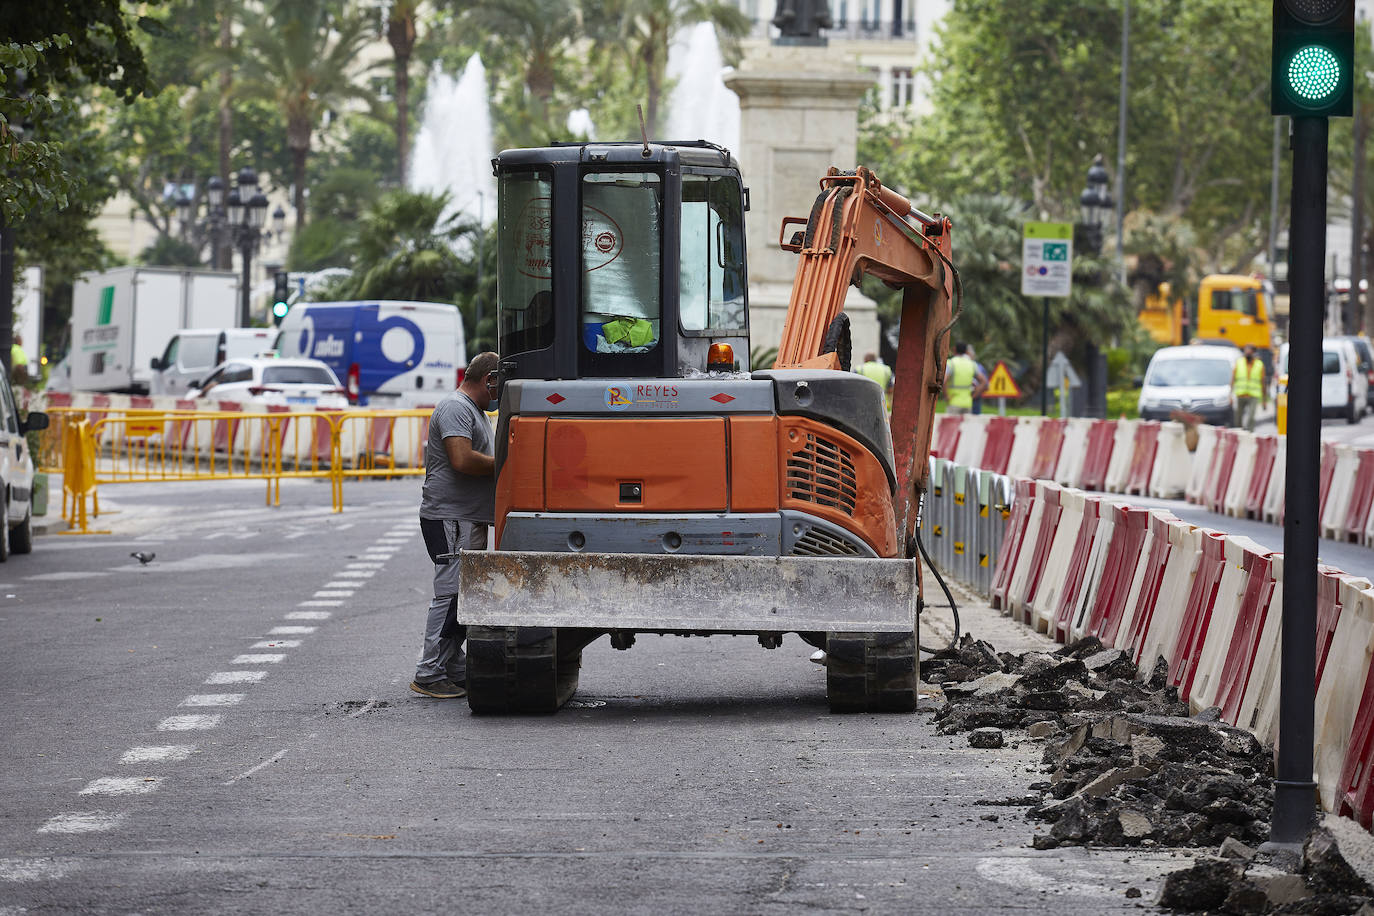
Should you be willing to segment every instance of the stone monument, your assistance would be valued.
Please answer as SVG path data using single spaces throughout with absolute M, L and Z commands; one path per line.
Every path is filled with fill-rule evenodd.
M 726 74 L 725 83 L 740 99 L 740 149 L 737 154 L 745 183 L 750 187 L 751 211 L 747 217 L 751 338 L 753 347 L 773 347 L 780 341 L 798 257 L 779 248 L 779 230 L 784 216 L 806 217 L 820 189 L 819 182 L 831 165 L 847 170 L 856 167 L 857 111 L 864 94 L 873 87 L 873 77 L 842 58 L 828 53 L 820 30 L 830 25 L 829 9 L 822 0 L 780 0 L 773 23 L 783 32 L 771 45 L 747 56 L 736 71 Z M 879 329 L 874 302 L 851 287 L 844 307 L 851 320 L 852 351 L 857 362 L 868 351 L 878 352 Z

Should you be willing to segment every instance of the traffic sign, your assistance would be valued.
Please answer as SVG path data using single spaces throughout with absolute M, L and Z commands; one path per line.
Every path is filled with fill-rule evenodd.
M 1010 373 L 1004 361 L 998 360 L 981 395 L 986 398 L 1022 398 L 1022 393 Z
M 1071 291 L 1072 271 L 1072 245 L 1073 227 L 1071 223 L 1025 222 L 1023 226 L 1021 293 L 1028 296 L 1068 297 Z
M 1081 387 L 1082 383 L 1080 378 L 1063 352 L 1057 352 L 1054 359 L 1049 364 L 1046 383 L 1049 388 L 1054 389 L 1066 384 L 1070 387 Z

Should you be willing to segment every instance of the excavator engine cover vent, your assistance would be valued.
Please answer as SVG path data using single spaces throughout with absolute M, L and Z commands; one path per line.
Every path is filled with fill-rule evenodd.
M 856 475 L 852 457 L 847 450 L 824 438 L 811 433 L 805 433 L 805 445 L 788 455 L 785 484 L 790 498 L 836 509 L 852 518 L 854 514 L 857 494 Z
M 796 556 L 862 556 L 866 555 L 852 541 L 816 527 L 810 527 L 793 545 L 790 554 Z

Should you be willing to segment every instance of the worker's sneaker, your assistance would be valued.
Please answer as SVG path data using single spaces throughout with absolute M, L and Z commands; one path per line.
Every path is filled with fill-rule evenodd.
M 435 680 L 422 683 L 414 680 L 410 685 L 411 690 L 417 693 L 434 698 L 443 699 L 461 698 L 467 694 L 465 688 L 458 686 L 445 676 Z
M 824 666 L 827 664 L 827 653 L 823 650 L 817 650 L 808 657 L 810 661 L 819 665 Z

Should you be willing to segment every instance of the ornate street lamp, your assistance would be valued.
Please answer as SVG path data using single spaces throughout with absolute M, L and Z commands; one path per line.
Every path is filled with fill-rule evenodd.
M 1104 223 L 1116 206 L 1108 190 L 1109 177 L 1104 165 L 1102 154 L 1097 154 L 1087 173 L 1086 185 L 1080 196 L 1080 222 L 1075 226 L 1076 245 L 1086 255 L 1097 256 L 1101 254 L 1104 237 Z M 1088 416 L 1106 418 L 1106 361 L 1094 341 L 1088 341 L 1086 345 L 1087 371 L 1086 412 Z
M 211 177 L 206 184 L 207 211 L 205 222 L 217 250 L 221 233 L 227 228 L 232 245 L 241 252 L 242 274 L 239 326 L 247 327 L 251 321 L 250 301 L 251 263 L 263 237 L 267 216 L 268 200 L 258 185 L 258 176 L 254 169 L 244 166 L 234 178 L 234 186 L 225 193 L 224 183 L 217 177 Z M 184 192 L 176 201 L 178 216 L 184 225 L 190 225 L 195 217 L 194 201 Z M 273 215 L 275 231 L 280 235 L 286 214 L 279 205 Z

